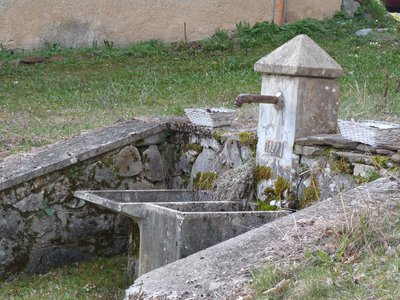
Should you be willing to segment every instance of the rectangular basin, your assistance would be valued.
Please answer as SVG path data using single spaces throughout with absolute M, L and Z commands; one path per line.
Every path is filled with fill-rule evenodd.
M 290 212 L 284 211 L 250 211 L 240 203 L 228 201 L 212 201 L 212 193 L 204 191 L 172 190 L 154 190 L 136 191 L 77 191 L 74 196 L 109 209 L 115 212 L 121 213 L 133 219 L 138 223 L 140 232 L 140 244 L 138 276 L 209 247 L 281 217 Z

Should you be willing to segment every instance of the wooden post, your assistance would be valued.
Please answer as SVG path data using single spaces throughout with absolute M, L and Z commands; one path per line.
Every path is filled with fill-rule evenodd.
M 276 25 L 283 25 L 285 21 L 285 18 L 284 13 L 285 9 L 284 4 L 285 6 L 285 1 L 283 0 L 275 0 L 274 11 L 274 20 L 273 20 Z

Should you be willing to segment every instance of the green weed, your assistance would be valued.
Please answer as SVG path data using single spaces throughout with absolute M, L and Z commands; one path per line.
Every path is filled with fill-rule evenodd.
M 58 299 L 62 300 L 73 299 L 122 299 L 124 295 L 124 291 L 127 286 L 125 282 L 126 270 L 126 257 L 119 256 L 110 259 L 102 258 L 97 259 L 91 262 L 77 263 L 70 266 L 52 270 L 51 272 L 42 275 L 24 276 L 19 277 L 9 282 L 0 282 L 0 299 L 9 299 L 21 300 Z

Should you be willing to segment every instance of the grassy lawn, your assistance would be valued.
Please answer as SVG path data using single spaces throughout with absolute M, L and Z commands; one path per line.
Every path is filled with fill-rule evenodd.
M 341 93 L 340 114 L 342 118 L 367 118 L 397 120 L 400 109 L 400 94 L 395 92 L 400 76 L 400 39 L 398 22 L 389 17 L 379 21 L 363 18 L 349 18 L 339 15 L 328 21 L 303 20 L 280 28 L 267 23 L 260 23 L 252 27 L 245 24 L 238 24 L 236 33 L 218 32 L 210 39 L 194 43 L 164 44 L 155 40 L 116 49 L 110 40 L 100 47 L 95 46 L 87 49 L 64 49 L 56 44 L 48 44 L 45 50 L 13 53 L 0 47 L 0 61 L 9 62 L 0 66 L 0 158 L 16 152 L 25 151 L 33 147 L 51 143 L 73 135 L 123 119 L 142 116 L 179 115 L 188 107 L 220 106 L 233 107 L 234 98 L 241 92 L 260 93 L 260 76 L 253 71 L 253 63 L 275 48 L 298 34 L 304 33 L 310 36 L 343 66 L 345 73 L 341 80 Z M 40 64 L 14 66 L 14 61 L 31 55 L 41 55 L 52 59 Z M 386 27 L 388 31 L 376 32 L 368 36 L 359 37 L 354 34 L 358 29 Z M 386 101 L 382 99 L 387 81 L 389 85 Z
M 109 259 L 101 258 L 94 261 L 81 263 L 57 269 L 44 275 L 36 275 L 28 277 L 20 277 L 11 282 L 0 282 L 0 299 L 10 299 L 43 300 L 52 299 L 57 300 L 88 299 L 104 299 L 108 300 L 115 299 L 122 299 L 124 295 L 125 290 L 128 286 L 125 281 L 127 258 L 119 256 Z

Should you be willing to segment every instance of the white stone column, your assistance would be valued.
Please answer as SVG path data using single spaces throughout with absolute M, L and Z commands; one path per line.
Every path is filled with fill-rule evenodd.
M 299 35 L 278 48 L 258 61 L 255 65 L 255 71 L 262 73 L 262 95 L 274 95 L 281 91 L 283 98 L 283 103 L 281 107 L 269 104 L 260 104 L 256 161 L 259 166 L 264 166 L 271 171 L 271 176 L 257 183 L 257 196 L 264 201 L 276 186 L 277 179 L 290 183 L 290 188 L 284 192 L 284 199 L 277 200 L 287 201 L 290 193 L 296 193 L 297 180 L 298 158 L 293 152 L 294 144 L 296 139 L 310 135 L 332 133 L 336 132 L 338 112 L 338 98 L 339 86 L 336 80 L 343 72 L 342 68 L 322 49 L 306 35 Z

